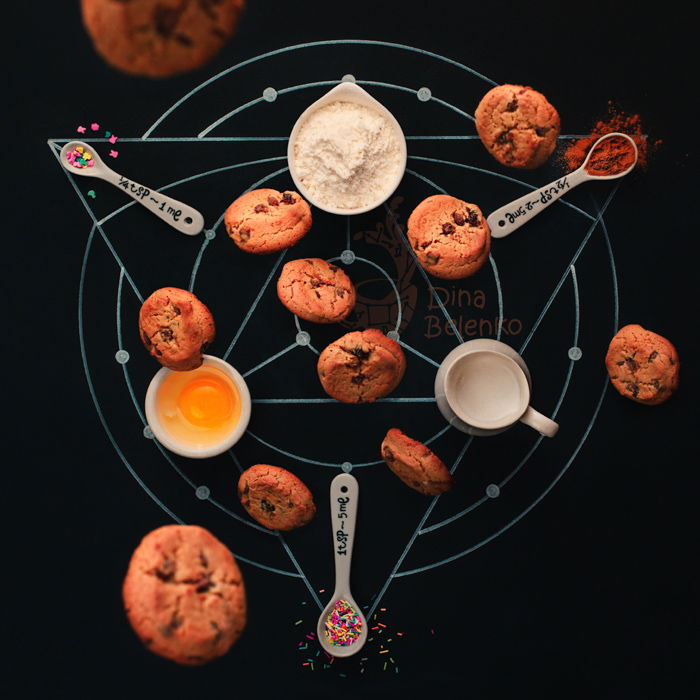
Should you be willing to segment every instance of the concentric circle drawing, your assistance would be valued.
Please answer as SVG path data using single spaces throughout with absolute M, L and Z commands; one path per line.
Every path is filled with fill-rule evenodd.
M 416 262 L 404 231 L 410 210 L 429 194 L 448 193 L 479 205 L 485 214 L 552 179 L 555 162 L 544 172 L 512 173 L 491 160 L 477 137 L 471 112 L 494 81 L 448 58 L 407 46 L 375 41 L 337 40 L 287 47 L 247 60 L 205 81 L 164 111 L 141 135 L 119 135 L 119 157 L 113 164 L 202 211 L 206 229 L 197 237 L 181 236 L 110 188 L 91 184 L 98 196 L 88 198 L 86 182 L 67 174 L 77 201 L 85 211 L 85 247 L 78 303 L 80 343 L 85 374 L 100 421 L 124 467 L 170 519 L 210 526 L 242 562 L 280 576 L 299 579 L 322 610 L 317 591 L 330 579 L 332 554 L 327 537 L 327 492 L 331 480 L 340 470 L 356 474 L 362 492 L 354 563 L 356 598 L 372 615 L 394 580 L 458 562 L 522 521 L 568 472 L 594 426 L 608 383 L 598 352 L 618 324 L 618 295 L 614 258 L 604 218 L 619 183 L 577 189 L 508 239 L 493 242 L 490 260 L 475 276 L 451 284 L 430 277 Z M 246 255 L 230 242 L 222 225 L 225 208 L 241 193 L 258 187 L 291 188 L 286 161 L 287 133 L 305 107 L 342 80 L 354 80 L 395 113 L 408 139 L 408 168 L 400 186 L 383 207 L 352 218 L 314 212 L 312 231 L 296 247 L 268 256 Z M 172 455 L 154 440 L 142 411 L 145 388 L 158 367 L 140 345 L 136 321 L 140 304 L 153 289 L 168 285 L 191 289 L 211 308 L 217 323 L 217 340 L 207 351 L 230 362 L 245 376 L 253 398 L 253 415 L 246 435 L 231 451 L 204 464 Z M 553 440 L 518 424 L 497 437 L 473 437 L 448 426 L 436 407 L 432 384 L 442 359 L 459 343 L 479 337 L 504 341 L 524 357 L 533 377 L 533 403 L 562 426 Z M 410 364 L 404 381 L 393 394 L 370 405 L 344 406 L 324 395 L 315 373 L 316 359 L 324 346 L 348 330 L 376 326 L 402 344 Z M 344 324 L 321 328 L 290 315 L 276 299 L 275 282 L 285 260 L 314 255 L 342 265 L 358 287 L 358 304 Z M 254 463 L 278 464 L 297 473 L 310 487 L 320 508 L 315 521 L 295 533 L 268 531 L 250 519 L 236 499 L 237 474 Z M 390 427 L 400 427 L 440 455 L 457 478 L 457 488 L 432 499 L 409 491 L 386 469 L 378 453 L 382 437 Z M 401 71 L 381 67 L 386 54 L 400 57 Z M 54 155 L 74 134 L 48 141 Z M 103 136 L 91 140 L 101 153 L 112 147 Z

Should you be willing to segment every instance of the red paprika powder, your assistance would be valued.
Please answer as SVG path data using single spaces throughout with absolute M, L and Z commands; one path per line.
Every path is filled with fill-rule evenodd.
M 603 135 L 613 132 L 621 132 L 630 136 L 634 141 L 638 151 L 637 168 L 646 169 L 650 153 L 662 143 L 660 141 L 650 142 L 644 130 L 639 114 L 627 114 L 617 108 L 613 103 L 609 101 L 607 116 L 596 123 L 589 136 L 573 140 L 564 149 L 559 159 L 566 172 L 570 172 L 581 166 L 593 143 Z
M 605 138 L 593 147 L 585 167 L 587 174 L 595 176 L 610 176 L 619 174 L 629 169 L 635 162 L 634 144 L 629 140 L 621 136 L 611 136 Z

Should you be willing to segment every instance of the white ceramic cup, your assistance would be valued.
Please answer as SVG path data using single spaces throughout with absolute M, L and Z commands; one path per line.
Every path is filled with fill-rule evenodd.
M 481 431 L 500 431 L 520 421 L 549 437 L 553 437 L 559 428 L 558 424 L 529 406 L 531 393 L 530 384 L 522 366 L 511 357 L 497 350 L 487 349 L 476 349 L 455 358 L 447 367 L 444 376 L 444 396 L 449 407 L 460 421 Z
M 186 457 L 198 459 L 212 457 L 222 453 L 237 443 L 246 431 L 250 419 L 252 402 L 249 390 L 245 381 L 241 374 L 227 362 L 217 357 L 204 354 L 203 359 L 203 364 L 215 367 L 225 373 L 238 391 L 240 397 L 241 407 L 240 417 L 231 431 L 217 443 L 205 446 L 194 446 L 178 439 L 174 436 L 164 427 L 159 418 L 157 399 L 159 389 L 168 375 L 172 373 L 170 369 L 163 367 L 155 374 L 148 387 L 145 400 L 145 413 L 148 424 L 155 438 L 167 449 L 176 454 Z

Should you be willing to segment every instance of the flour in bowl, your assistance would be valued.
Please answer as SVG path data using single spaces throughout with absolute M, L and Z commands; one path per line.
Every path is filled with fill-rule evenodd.
M 356 103 L 339 101 L 327 104 L 312 112 L 300 127 L 294 146 L 294 160 L 297 171 L 296 175 L 312 200 L 321 207 L 352 210 L 379 204 L 389 196 L 397 184 L 405 164 L 402 136 L 380 112 Z

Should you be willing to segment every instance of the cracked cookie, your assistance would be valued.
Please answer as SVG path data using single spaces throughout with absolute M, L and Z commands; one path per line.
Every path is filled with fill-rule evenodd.
M 677 352 L 672 343 L 665 338 L 636 324 L 630 324 L 621 328 L 611 340 L 605 360 L 607 370 L 614 388 L 622 395 L 636 402 L 649 405 L 664 403 L 678 389 L 680 364 Z
M 227 233 L 238 247 L 247 252 L 261 254 L 273 253 L 292 246 L 305 236 L 312 224 L 312 217 L 309 205 L 298 193 L 290 191 L 280 192 L 276 190 L 264 188 L 247 192 L 238 198 L 226 209 L 224 222 Z
M 320 354 L 317 365 L 318 376 L 326 393 L 342 403 L 359 403 L 372 402 L 391 393 L 398 385 L 403 377 L 406 367 L 406 360 L 403 351 L 398 343 L 388 338 L 378 329 L 369 329 L 362 331 L 354 331 L 346 334 L 326 347 Z
M 307 524 L 314 516 L 316 511 L 311 491 L 296 475 L 280 467 L 264 464 L 257 464 L 244 471 L 239 478 L 237 490 L 242 505 L 251 517 L 268 529 L 288 531 Z
M 381 445 L 381 451 L 382 457 L 391 471 L 408 486 L 425 495 L 435 495 L 443 493 L 451 489 L 454 484 L 454 478 L 445 465 L 427 446 L 409 437 L 397 428 L 392 428 L 387 433 Z
M 289 311 L 306 320 L 317 323 L 332 323 L 341 321 L 349 315 L 355 306 L 356 296 L 355 289 L 349 277 L 341 268 L 318 258 L 308 258 L 290 261 L 284 265 L 277 283 L 277 293 L 281 302 Z
M 439 194 L 428 197 L 418 204 L 409 216 L 407 224 L 407 237 L 421 266 L 433 276 L 446 279 L 459 279 L 472 275 L 478 271 L 487 259 L 490 251 L 491 237 L 490 229 L 479 207 L 448 195 Z
M 475 112 L 476 129 L 483 144 L 495 159 L 504 165 L 522 169 L 534 169 L 545 163 L 555 148 L 560 130 L 560 119 L 557 111 L 542 94 L 529 87 L 517 85 L 504 84 L 495 87 L 488 91 L 481 100 Z
M 234 33 L 244 6 L 244 0 L 80 0 L 83 24 L 97 52 L 108 64 L 126 73 L 154 78 L 162 78 L 199 68 L 215 56 Z
M 241 635 L 246 625 L 246 598 L 244 582 L 234 556 L 223 543 L 202 527 L 191 525 L 166 525 L 148 533 L 133 552 L 123 584 L 122 595 L 128 620 L 137 635 L 150 651 L 180 664 L 197 665 L 209 662 L 225 654 Z
M 215 325 L 211 312 L 196 296 L 189 291 L 173 287 L 166 287 L 154 291 L 142 304 L 139 314 L 139 324 L 140 336 L 144 345 L 151 355 L 163 366 L 175 371 L 185 371 L 198 368 L 203 362 L 202 353 L 215 338 Z

